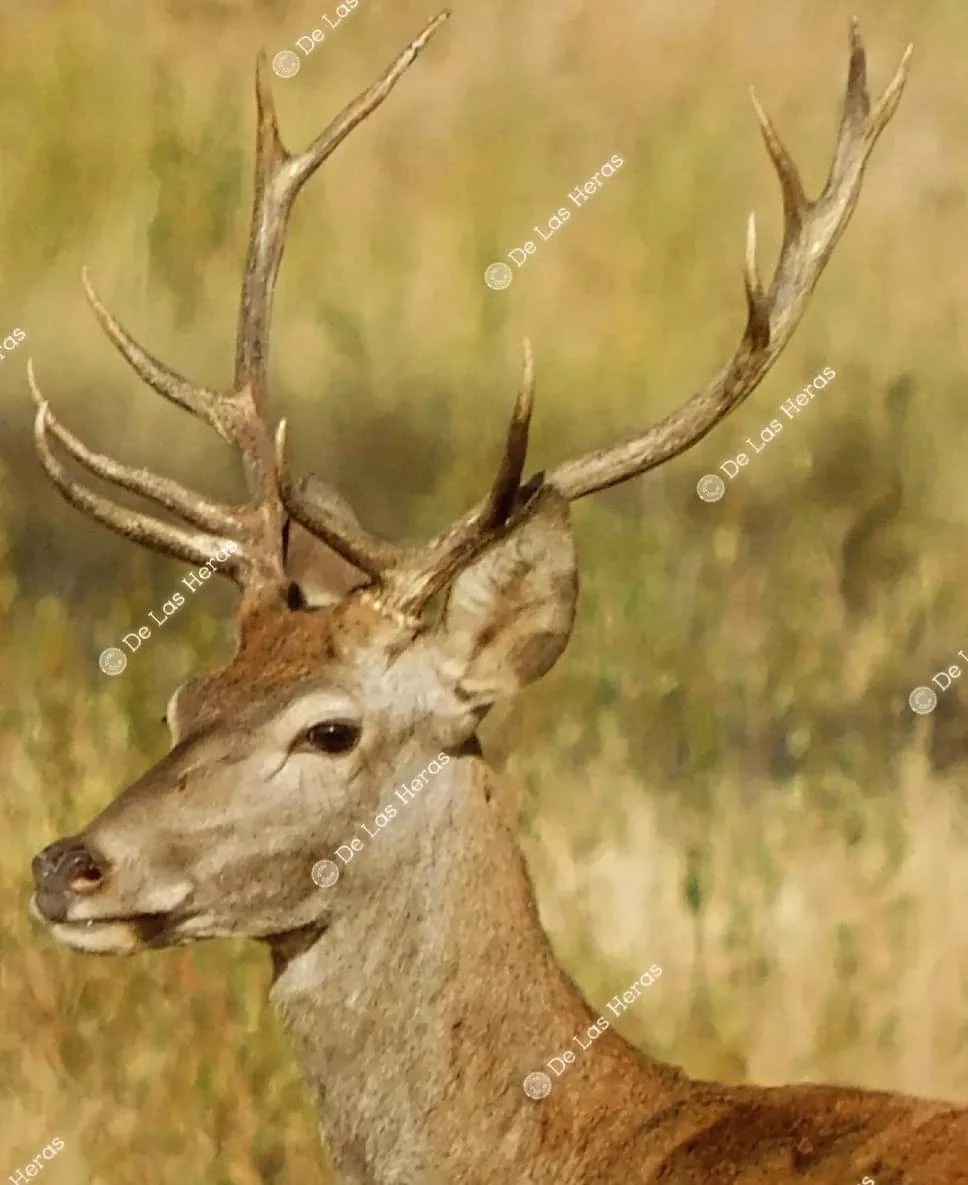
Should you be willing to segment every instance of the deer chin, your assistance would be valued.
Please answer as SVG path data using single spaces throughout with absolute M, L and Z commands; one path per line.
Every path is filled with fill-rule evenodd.
M 53 937 L 62 944 L 80 952 L 101 955 L 120 955 L 134 953 L 143 947 L 135 921 L 120 920 L 80 922 L 48 923 Z
M 75 950 L 85 953 L 107 955 L 131 954 L 144 949 L 180 945 L 194 939 L 179 935 L 179 920 L 172 915 L 161 913 L 147 913 L 113 917 L 65 920 L 52 920 L 39 909 L 36 896 L 31 899 L 29 911 L 33 918 L 47 926 L 55 940 Z

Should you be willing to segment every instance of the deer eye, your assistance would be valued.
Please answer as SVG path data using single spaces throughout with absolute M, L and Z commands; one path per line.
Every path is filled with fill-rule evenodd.
M 314 749 L 320 752 L 330 754 L 340 754 L 348 752 L 357 745 L 360 735 L 360 728 L 351 722 L 334 720 L 320 723 L 309 728 L 305 734 L 306 741 Z

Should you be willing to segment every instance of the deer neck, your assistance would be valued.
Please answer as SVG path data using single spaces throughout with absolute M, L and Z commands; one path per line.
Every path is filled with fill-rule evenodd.
M 557 965 L 540 924 L 524 863 L 512 834 L 492 798 L 493 776 L 480 759 L 454 758 L 432 783 L 385 864 L 374 846 L 367 878 L 360 873 L 351 911 L 340 912 L 324 932 L 289 936 L 272 943 L 276 976 L 271 994 L 316 1097 L 322 1132 L 340 1182 L 350 1185 L 475 1185 L 505 1179 L 500 1166 L 529 1166 L 528 1182 L 586 1180 L 577 1161 L 571 1177 L 562 1145 L 549 1136 L 551 1119 L 574 1138 L 577 1125 L 587 1129 L 577 1142 L 585 1168 L 597 1142 L 617 1140 L 615 1113 L 634 1114 L 636 1122 L 668 1105 L 682 1089 L 678 1072 L 644 1057 L 610 1029 L 585 1051 L 573 1041 L 577 1033 L 585 1044 L 597 1015 Z M 523 1091 L 524 1078 L 567 1049 L 575 1055 L 545 1100 L 532 1100 Z M 351 893 L 351 867 L 335 890 Z

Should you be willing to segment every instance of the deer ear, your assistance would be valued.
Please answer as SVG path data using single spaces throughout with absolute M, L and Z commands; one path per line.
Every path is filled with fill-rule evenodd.
M 501 697 L 515 693 L 547 672 L 563 652 L 573 627 L 578 593 L 577 565 L 567 501 L 550 486 L 537 493 L 516 523 L 458 576 L 451 587 L 431 640 L 440 676 L 466 712 L 481 714 Z

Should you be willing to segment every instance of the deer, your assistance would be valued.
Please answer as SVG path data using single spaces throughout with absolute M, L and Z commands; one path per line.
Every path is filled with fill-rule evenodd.
M 313 1095 L 333 1179 L 344 1185 L 697 1185 L 701 1183 L 855 1185 L 864 1174 L 878 1185 L 968 1184 L 968 1106 L 836 1085 L 727 1085 L 701 1081 L 642 1052 L 605 1024 L 552 953 L 509 809 L 477 734 L 489 709 L 547 674 L 565 650 L 577 613 L 578 563 L 569 504 L 644 473 L 689 450 L 751 394 L 789 341 L 857 202 L 868 157 L 902 97 L 911 46 L 877 104 L 870 104 L 864 47 L 856 20 L 850 23 L 848 80 L 832 163 L 820 197 L 808 200 L 797 166 L 754 94 L 754 109 L 783 197 L 783 240 L 768 288 L 758 272 L 755 218 L 748 218 L 744 257 L 745 325 L 735 353 L 711 380 L 663 420 L 624 441 L 524 476 L 535 385 L 533 353 L 528 343 L 498 462 L 480 500 L 427 543 L 391 542 L 369 531 L 336 487 L 317 476 L 292 476 L 284 418 L 273 431 L 267 408 L 267 365 L 273 296 L 294 198 L 322 163 L 384 100 L 450 15 L 445 10 L 301 153 L 281 141 L 264 52 L 257 61 L 254 197 L 238 320 L 232 387 L 221 391 L 192 383 L 144 349 L 103 304 L 84 270 L 86 298 L 107 337 L 150 389 L 210 424 L 241 460 L 250 500 L 230 506 L 90 449 L 53 415 L 28 361 L 36 449 L 47 475 L 67 503 L 130 541 L 193 566 L 231 550 L 217 570 L 238 588 L 236 653 L 224 667 L 190 678 L 167 701 L 170 751 L 77 833 L 54 841 L 33 858 L 32 916 L 60 943 L 83 953 L 115 956 L 233 936 L 257 940 L 271 957 L 271 997 Z M 313 872 L 417 768 L 440 756 L 428 785 L 327 888 Z M 345 566 L 343 587 L 301 585 L 292 562 L 297 537 Z M 550 1093 L 537 1070 L 568 1033 L 593 1028 L 597 1038 Z M 87 474 L 153 504 L 150 512 L 120 504 L 74 475 L 66 457 Z

